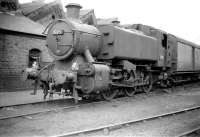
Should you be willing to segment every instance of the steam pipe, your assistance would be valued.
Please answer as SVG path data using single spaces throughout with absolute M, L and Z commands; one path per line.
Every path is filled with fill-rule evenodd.
M 85 57 L 87 61 L 91 63 L 96 61 L 93 59 L 95 58 L 93 58 L 89 49 L 85 49 L 84 54 Z

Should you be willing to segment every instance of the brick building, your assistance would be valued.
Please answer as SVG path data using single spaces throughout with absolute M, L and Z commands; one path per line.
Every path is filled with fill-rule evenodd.
M 0 13 L 0 19 L 1 17 L 0 24 L 0 92 L 5 91 L 10 91 L 21 90 L 29 88 L 32 86 L 30 82 L 24 82 L 22 79 L 22 70 L 27 67 L 32 65 L 32 63 L 35 59 L 42 62 L 42 64 L 47 63 L 52 61 L 52 59 L 49 55 L 46 46 L 45 48 L 45 43 L 46 43 L 45 39 L 46 37 L 41 33 L 45 30 L 43 26 L 39 24 L 34 22 L 27 18 L 22 16 L 17 16 L 7 13 Z
M 56 0 L 52 2 L 48 3 L 45 3 L 44 0 L 36 0 L 29 3 L 21 4 L 19 9 L 21 12 L 21 14 L 27 17 L 32 20 L 41 24 L 45 27 L 53 20 L 56 18 L 64 18 L 65 16 L 60 0 Z

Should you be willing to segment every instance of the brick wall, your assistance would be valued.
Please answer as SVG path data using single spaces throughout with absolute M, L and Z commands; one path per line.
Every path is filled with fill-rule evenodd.
M 29 35 L 23 34 L 24 35 L 18 34 L 10 34 L 0 33 L 0 92 L 9 91 L 14 91 L 19 90 L 30 89 L 32 86 L 31 82 L 24 82 L 22 79 L 22 69 L 26 68 L 28 66 L 29 58 L 29 50 L 35 48 L 40 50 L 42 55 L 41 56 L 42 61 L 45 62 L 50 62 L 53 60 L 52 59 L 48 53 L 47 49 L 45 46 L 45 42 L 46 44 L 45 38 L 40 38 L 35 36 L 33 37 Z

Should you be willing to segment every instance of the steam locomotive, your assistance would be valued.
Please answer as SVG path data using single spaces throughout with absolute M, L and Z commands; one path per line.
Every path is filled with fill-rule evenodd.
M 29 73 L 30 78 L 41 81 L 45 98 L 47 94 L 60 93 L 63 91 L 67 95 L 72 95 L 77 102 L 78 97 L 86 97 L 94 95 L 102 95 L 103 98 L 107 100 L 111 100 L 120 92 L 124 93 L 128 96 L 134 96 L 135 92 L 140 91 L 149 92 L 154 84 L 163 87 L 170 87 L 180 82 L 196 79 L 199 79 L 200 69 L 200 47 L 195 44 L 177 37 L 173 35 L 151 27 L 140 24 L 136 24 L 131 26 L 125 27 L 116 23 L 112 24 L 94 26 L 82 23 L 79 19 L 79 14 L 81 7 L 79 4 L 69 4 L 66 6 L 67 10 L 67 19 L 58 19 L 52 22 L 48 28 L 47 41 L 47 45 L 49 52 L 54 58 L 54 62 L 43 68 Z

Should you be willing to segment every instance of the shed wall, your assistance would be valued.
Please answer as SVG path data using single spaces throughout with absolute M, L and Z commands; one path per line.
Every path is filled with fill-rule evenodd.
M 34 49 L 39 49 L 41 52 L 41 61 L 46 64 L 47 63 L 52 61 L 52 59 L 48 53 L 47 49 L 45 46 L 45 38 L 40 38 L 32 37 L 24 35 L 14 35 L 10 34 L 0 33 L 0 92 L 9 91 L 23 90 L 32 88 L 32 85 L 30 81 L 23 82 L 22 77 L 22 70 L 27 67 L 28 67 L 29 59 L 29 50 Z

